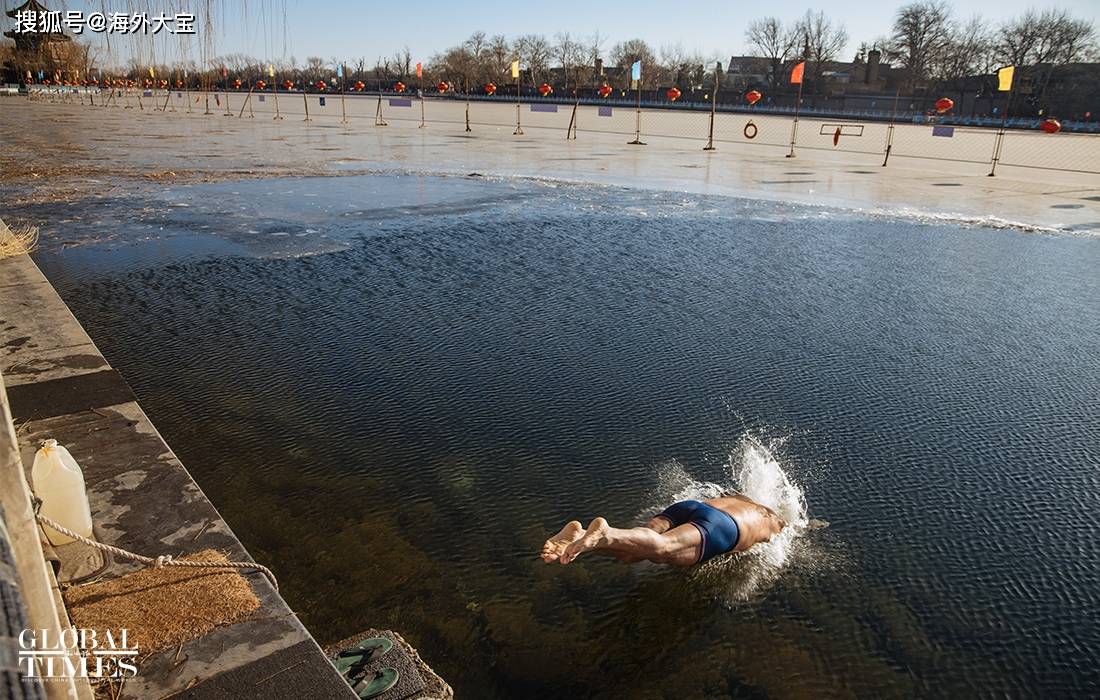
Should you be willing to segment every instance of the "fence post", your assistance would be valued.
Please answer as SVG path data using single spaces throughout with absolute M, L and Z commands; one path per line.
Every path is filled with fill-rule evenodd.
M 706 151 L 716 150 L 713 144 L 713 138 L 716 107 L 716 100 L 719 86 L 717 65 L 715 71 L 715 82 L 712 97 L 708 134 L 708 141 L 703 150 Z
M 247 106 L 250 110 L 250 119 L 254 116 L 251 112 L 250 101 L 254 87 L 255 86 L 250 86 L 249 92 L 247 93 L 246 98 L 241 108 L 238 118 L 243 118 L 243 112 Z
M 792 128 L 790 146 L 790 151 L 786 157 L 791 158 L 795 158 L 795 147 L 801 100 L 803 82 L 800 76 L 799 87 L 796 102 L 796 108 L 794 120 L 792 124 Z
M 340 78 L 341 82 L 341 107 L 342 117 L 341 124 L 347 124 L 346 109 L 346 82 L 345 84 L 343 65 L 341 64 Z
M 1002 115 L 1001 125 L 998 132 L 991 161 L 991 170 L 988 174 L 989 178 L 995 176 L 996 163 L 1000 160 L 1004 137 L 1006 132 L 1007 121 L 1012 104 L 1014 92 L 1014 80 L 1009 87 L 1009 92 L 1006 105 Z
M 423 91 L 423 81 L 422 72 L 418 69 L 419 77 L 419 95 L 421 107 L 421 122 L 417 128 L 426 128 L 425 103 L 425 95 Z
M 885 155 L 882 167 L 886 167 L 892 148 L 892 140 L 894 132 L 897 110 L 898 101 L 900 94 L 900 86 L 896 92 L 891 121 L 888 127 L 885 148 Z
M 995 176 L 995 172 L 996 166 L 1000 158 L 1005 131 L 1005 127 L 1003 122 L 996 135 L 994 149 L 991 160 L 991 169 L 987 176 L 991 177 Z
M 375 119 L 375 127 L 389 125 L 384 120 L 382 112 L 382 99 L 381 86 L 379 86 L 379 91 Z
M 636 131 L 634 140 L 629 142 L 628 145 L 647 145 L 640 140 L 640 125 L 641 113 L 640 104 L 641 82 L 640 77 L 636 82 L 637 87 L 636 88 L 637 101 L 636 106 Z
M 518 56 L 517 61 L 512 65 L 517 66 L 514 72 L 516 95 L 516 123 L 517 125 L 513 135 L 524 135 L 521 124 L 520 88 L 518 65 Z

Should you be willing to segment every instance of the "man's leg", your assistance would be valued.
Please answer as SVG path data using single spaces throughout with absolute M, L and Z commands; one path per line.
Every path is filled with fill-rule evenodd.
M 628 561 L 647 560 L 658 563 L 676 566 L 689 566 L 697 562 L 702 538 L 697 528 L 688 523 L 661 533 L 647 527 L 621 529 L 611 527 L 604 518 L 595 518 L 582 536 L 567 546 L 559 559 L 562 564 L 568 564 L 585 552 L 606 552 Z

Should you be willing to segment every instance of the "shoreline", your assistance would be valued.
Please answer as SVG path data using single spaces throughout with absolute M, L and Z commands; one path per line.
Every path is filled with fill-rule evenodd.
M 1002 164 L 997 177 L 989 178 L 980 164 L 938 160 L 923 161 L 899 155 L 884 169 L 876 152 L 808 150 L 792 160 L 783 158 L 782 148 L 769 144 L 720 142 L 718 151 L 704 153 L 669 136 L 648 136 L 648 147 L 629 147 L 618 133 L 582 132 L 580 140 L 565 141 L 548 126 L 530 125 L 527 137 L 514 137 L 505 125 L 479 125 L 472 135 L 462 133 L 458 121 L 431 122 L 426 130 L 394 119 L 388 129 L 331 123 L 323 116 L 312 122 L 244 119 L 130 111 L 2 100 L 0 113 L 6 113 L 8 154 L 0 156 L 0 183 L 17 186 L 17 199 L 9 206 L 19 211 L 46 204 L 79 204 L 84 199 L 126 194 L 146 184 L 182 185 L 290 177 L 321 177 L 383 173 L 520 178 L 537 181 L 616 186 L 828 206 L 891 216 L 916 216 L 962 223 L 1100 235 L 1095 203 L 1100 200 L 1100 174 L 1043 171 Z M 43 151 L 16 125 L 33 114 L 46 117 L 41 126 L 48 133 L 56 123 L 69 137 L 55 139 L 55 148 Z M 124 154 L 127 129 L 155 127 L 152 132 L 137 135 L 129 153 L 149 153 L 147 162 Z M 433 110 L 462 107 L 432 103 Z
M 196 552 L 213 547 L 243 561 L 251 557 L 147 417 L 126 382 L 112 369 L 51 285 L 27 254 L 0 260 L 0 269 L 6 282 L 0 289 L 5 326 L 0 346 L 7 348 L 2 371 L 24 466 L 32 463 L 39 441 L 52 437 L 68 447 L 84 472 L 97 541 L 147 554 Z M 117 697 L 159 697 L 187 691 L 188 697 L 215 697 L 234 688 L 254 687 L 291 664 L 297 672 L 264 690 L 268 697 L 296 698 L 320 690 L 329 697 L 355 697 L 316 642 L 266 577 L 254 571 L 243 574 L 259 600 L 259 609 L 242 620 L 218 626 L 171 649 L 142 655 L 137 675 L 124 684 Z M 59 583 L 78 582 L 90 576 L 110 580 L 135 570 L 132 564 L 97 556 L 84 544 L 72 543 L 54 548 L 60 568 Z

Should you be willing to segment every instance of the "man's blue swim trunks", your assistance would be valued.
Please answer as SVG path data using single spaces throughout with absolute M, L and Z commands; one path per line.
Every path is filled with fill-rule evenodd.
M 669 521 L 674 528 L 689 522 L 698 529 L 702 537 L 702 544 L 700 557 L 696 563 L 702 563 L 716 556 L 734 550 L 739 539 L 739 527 L 733 517 L 721 510 L 693 499 L 674 503 L 656 517 L 662 517 Z

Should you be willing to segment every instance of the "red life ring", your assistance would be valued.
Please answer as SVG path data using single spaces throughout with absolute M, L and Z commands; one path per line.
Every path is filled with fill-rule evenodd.
M 745 138 L 750 139 L 754 139 L 758 132 L 758 128 L 750 119 L 745 126 L 743 132 Z

